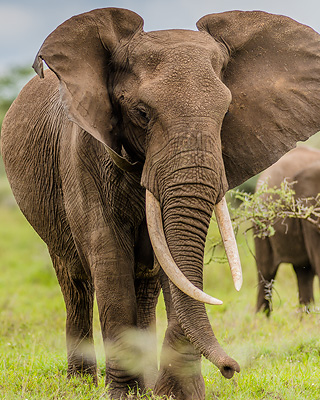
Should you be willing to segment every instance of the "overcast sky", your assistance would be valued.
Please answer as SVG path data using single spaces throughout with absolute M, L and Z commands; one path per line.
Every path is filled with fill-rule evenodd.
M 143 17 L 145 22 L 144 31 L 176 28 L 191 29 L 196 29 L 195 24 L 198 19 L 207 14 L 232 10 L 260 10 L 289 16 L 300 22 L 308 25 L 320 33 L 320 0 L 314 0 L 173 0 L 54 0 L 50 1 L 42 0 L 0 0 L 0 74 L 12 66 L 31 65 L 36 54 L 44 39 L 60 24 L 71 16 L 97 8 L 108 7 L 119 7 L 133 10 Z

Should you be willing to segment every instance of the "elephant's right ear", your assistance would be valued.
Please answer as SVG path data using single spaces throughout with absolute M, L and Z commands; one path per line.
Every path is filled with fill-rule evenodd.
M 69 118 L 100 141 L 117 152 L 119 145 L 116 138 L 110 135 L 112 128 L 112 110 L 107 87 L 110 58 L 114 49 L 122 43 L 128 41 L 135 34 L 143 31 L 143 19 L 135 13 L 128 10 L 115 8 L 103 8 L 75 16 L 63 23 L 50 34 L 42 45 L 35 59 L 33 67 L 39 76 L 43 77 L 42 59 L 56 75 L 60 81 L 60 90 L 63 103 Z
M 208 32 L 215 40 L 226 46 L 230 54 L 230 59 L 224 70 L 223 81 L 233 94 L 229 112 L 224 119 L 221 134 L 225 167 L 229 186 L 233 187 L 264 169 L 273 163 L 289 150 L 294 147 L 297 141 L 305 139 L 320 130 L 320 35 L 309 27 L 301 24 L 287 17 L 258 11 L 247 12 L 243 11 L 232 11 L 224 13 L 208 15 L 199 20 L 197 24 L 199 30 Z

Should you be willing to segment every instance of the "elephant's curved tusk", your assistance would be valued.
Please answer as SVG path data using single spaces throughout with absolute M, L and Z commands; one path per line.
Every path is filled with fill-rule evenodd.
M 240 259 L 232 225 L 225 197 L 223 197 L 221 201 L 214 206 L 214 210 L 221 236 L 223 241 L 231 272 L 235 287 L 239 291 L 242 285 L 242 273 Z
M 213 305 L 221 305 L 223 301 L 212 297 L 202 291 L 191 283 L 180 270 L 173 259 L 167 244 L 163 228 L 161 211 L 159 203 L 152 193 L 146 190 L 146 210 L 147 224 L 151 242 L 158 261 L 164 271 L 171 281 L 183 292 L 198 301 Z

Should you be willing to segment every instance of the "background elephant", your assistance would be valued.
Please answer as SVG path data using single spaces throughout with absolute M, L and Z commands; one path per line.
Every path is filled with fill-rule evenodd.
M 274 226 L 276 232 L 273 236 L 264 238 L 255 237 L 256 258 L 259 286 L 257 304 L 257 311 L 264 310 L 269 316 L 272 309 L 270 302 L 272 293 L 272 282 L 275 278 L 280 263 L 291 263 L 296 274 L 298 283 L 300 304 L 307 305 L 314 300 L 313 295 L 313 282 L 315 274 L 320 276 L 320 232 L 314 224 L 302 219 L 288 218 L 283 224 L 280 220 Z M 296 198 L 306 198 L 311 197 L 316 198 L 320 190 L 320 150 L 305 147 L 298 147 L 285 155 L 277 162 L 262 173 L 257 184 L 257 188 L 266 181 L 269 187 L 279 187 L 285 178 L 290 182 L 296 182 L 293 186 Z
M 72 18 L 61 25 L 45 40 L 35 59 L 34 67 L 38 75 L 25 86 L 7 114 L 2 131 L 2 151 L 7 174 L 18 205 L 33 227 L 47 244 L 66 304 L 67 316 L 66 326 L 69 375 L 84 372 L 97 377 L 92 335 L 92 312 L 94 291 L 97 299 L 102 333 L 107 351 L 110 345 L 126 353 L 126 359 L 134 359 L 134 343 L 127 340 L 127 331 L 152 329 L 155 318 L 155 307 L 161 284 L 167 309 L 168 326 L 164 341 L 159 373 L 154 388 L 156 394 L 175 395 L 177 399 L 204 399 L 204 386 L 200 364 L 201 354 L 213 362 L 225 377 L 231 378 L 240 366 L 221 349 L 209 323 L 204 304 L 188 296 L 167 278 L 165 264 L 160 267 L 152 254 L 158 240 L 151 246 L 146 224 L 145 195 L 151 196 L 153 207 L 160 209 L 165 239 L 171 258 L 191 286 L 202 295 L 204 244 L 213 208 L 223 197 L 225 192 L 270 165 L 301 140 L 317 132 L 320 128 L 319 35 L 311 29 L 288 18 L 260 12 L 229 12 L 204 16 L 197 24 L 199 31 L 175 30 L 144 33 L 142 19 L 131 11 L 113 8 L 92 11 Z M 106 378 L 112 398 L 120 398 L 130 387 L 145 386 L 143 375 L 122 365 L 118 352 L 106 352 Z M 42 59 L 50 67 L 43 73 Z

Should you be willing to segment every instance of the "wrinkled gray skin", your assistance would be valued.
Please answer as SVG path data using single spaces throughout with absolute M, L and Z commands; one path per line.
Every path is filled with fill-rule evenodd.
M 33 65 L 39 75 L 26 85 L 8 112 L 2 129 L 2 152 L 8 177 L 18 204 L 25 216 L 48 246 L 65 301 L 67 314 L 66 328 L 68 359 L 68 374 L 89 373 L 96 379 L 96 367 L 92 335 L 92 312 L 94 292 L 97 298 L 102 334 L 106 344 L 106 379 L 112 398 L 118 399 L 137 384 L 143 389 L 147 385 L 142 374 L 124 367 L 118 354 L 125 353 L 126 360 L 136 360 L 135 343 L 127 343 L 125 333 L 132 329 L 153 331 L 157 299 L 161 285 L 165 298 L 168 320 L 160 367 L 154 387 L 155 394 L 175 395 L 177 399 L 204 399 L 205 393 L 200 364 L 201 354 L 213 362 L 225 377 L 231 378 L 240 366 L 221 349 L 214 335 L 203 304 L 190 298 L 175 287 L 155 265 L 145 222 L 145 189 L 150 190 L 160 203 L 166 239 L 175 262 L 192 283 L 202 289 L 203 254 L 207 230 L 213 207 L 230 187 L 234 187 L 273 163 L 299 141 L 320 130 L 319 35 L 311 29 L 285 17 L 258 12 L 230 12 L 206 16 L 197 23 L 199 31 L 173 30 L 144 33 L 142 19 L 131 11 L 111 8 L 98 10 L 74 17 L 57 28 L 44 42 Z M 122 351 L 110 354 L 107 347 L 111 342 Z M 42 59 L 50 67 L 43 76 Z
M 297 277 L 300 304 L 306 305 L 314 301 L 313 292 L 313 282 L 315 274 L 320 277 L 320 233 L 315 225 L 305 220 L 292 218 L 286 219 L 285 223 L 278 222 L 274 227 L 276 231 L 275 235 L 264 239 L 255 238 L 256 258 L 259 284 L 257 304 L 257 311 L 262 310 L 269 316 L 272 310 L 268 296 L 272 295 L 272 282 L 275 278 L 280 263 L 291 263 Z M 316 198 L 320 190 L 320 151 L 306 147 L 298 147 L 285 155 L 276 163 L 261 174 L 258 185 L 267 181 L 269 187 L 280 187 L 281 183 L 285 178 L 290 182 L 296 182 L 293 186 L 296 198 L 306 198 L 311 197 Z

